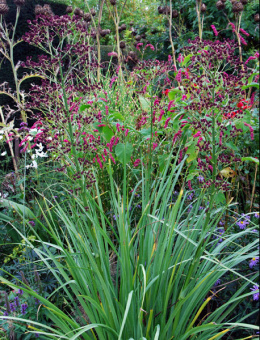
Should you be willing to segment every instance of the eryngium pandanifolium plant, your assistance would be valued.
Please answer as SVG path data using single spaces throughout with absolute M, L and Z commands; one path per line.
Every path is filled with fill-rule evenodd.
M 239 265 L 245 260 L 251 259 L 257 255 L 257 239 L 244 247 L 237 241 L 254 233 L 252 227 L 234 234 L 225 233 L 221 235 L 222 243 L 216 237 L 218 224 L 226 208 L 214 210 L 200 209 L 201 201 L 206 194 L 205 189 L 193 204 L 188 214 L 185 202 L 188 193 L 181 189 L 176 201 L 172 202 L 172 196 L 186 158 L 177 166 L 177 156 L 172 164 L 168 161 L 165 171 L 151 183 L 145 170 L 141 179 L 136 185 L 132 193 L 128 195 L 126 190 L 127 180 L 125 175 L 122 190 L 117 187 L 113 178 L 112 171 L 108 171 L 111 188 L 111 208 L 115 216 L 113 225 L 104 210 L 97 181 L 92 192 L 86 191 L 87 211 L 84 203 L 78 198 L 68 194 L 66 206 L 56 202 L 55 206 L 46 201 L 46 209 L 42 208 L 43 219 L 38 221 L 50 236 L 52 241 L 45 244 L 35 232 L 38 241 L 46 250 L 35 248 L 28 238 L 20 233 L 27 246 L 35 251 L 59 283 L 59 287 L 47 298 L 42 297 L 25 284 L 16 285 L 2 277 L 1 282 L 13 288 L 19 288 L 40 300 L 41 306 L 50 322 L 48 326 L 35 321 L 7 316 L 0 316 L 1 319 L 25 322 L 30 325 L 32 331 L 47 339 L 110 339 L 170 339 L 174 337 L 179 340 L 192 339 L 206 340 L 220 338 L 226 333 L 235 328 L 257 329 L 256 326 L 243 323 L 243 318 L 238 317 L 235 322 L 230 316 L 239 303 L 254 294 L 250 289 L 256 282 L 256 274 L 246 278 L 239 270 Z M 213 313 L 207 314 L 206 308 L 218 292 L 212 292 L 215 283 L 229 273 L 241 282 L 240 287 L 230 299 L 217 307 Z M 143 198 L 142 212 L 136 220 L 136 212 L 132 205 L 138 186 L 142 186 Z M 59 308 L 49 301 L 61 289 L 64 296 L 63 309 Z M 52 217 L 54 212 L 58 218 L 56 223 Z M 57 255 L 53 255 L 52 248 L 57 251 Z

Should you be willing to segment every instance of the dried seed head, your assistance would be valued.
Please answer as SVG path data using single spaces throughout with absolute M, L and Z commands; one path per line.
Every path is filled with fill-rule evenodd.
M 9 7 L 7 5 L 5 0 L 0 0 L 0 16 L 3 15 L 4 15 L 9 11 Z
M 120 44 L 120 48 L 123 49 L 127 46 L 126 45 L 124 41 L 121 41 Z
M 136 41 L 140 41 L 141 40 L 141 36 L 140 35 L 136 35 L 135 38 Z
M 124 30 L 126 30 L 127 26 L 126 28 L 126 24 L 122 24 L 121 27 L 122 32 Z
M 170 14 L 170 7 L 169 6 L 165 6 L 163 10 L 165 11 L 162 13 L 166 14 Z
M 256 13 L 254 16 L 254 20 L 255 22 L 259 22 L 260 16 L 259 18 L 259 13 Z
M 244 5 L 246 5 L 248 2 L 248 0 L 240 0 L 240 2 Z
M 14 0 L 14 2 L 16 5 L 17 6 L 23 6 L 25 4 L 25 0 Z
M 203 2 L 201 6 L 201 11 L 202 13 L 206 12 L 207 8 L 207 7 Z
M 47 15 L 45 16 L 50 16 L 54 15 L 51 8 L 49 4 L 44 4 L 44 6 L 42 8 L 42 14 Z
M 143 33 L 140 35 L 142 39 L 146 39 L 146 33 Z
M 132 21 L 128 24 L 131 26 L 135 25 L 134 24 L 134 21 Z
M 43 14 L 43 11 L 42 6 L 38 5 L 36 5 L 35 8 L 34 12 L 36 16 L 37 15 Z
M 91 20 L 91 14 L 89 13 L 85 13 L 83 17 L 86 22 L 90 22 Z
M 75 8 L 74 13 L 76 15 L 80 15 L 80 10 L 81 12 L 80 8 L 76 7 L 78 8 Z
M 94 17 L 96 14 L 96 12 L 94 8 L 93 7 L 90 11 L 90 14 Z
M 242 3 L 240 2 L 234 2 L 232 7 L 232 11 L 235 13 L 238 13 L 243 11 L 244 7 Z
M 164 14 L 164 7 L 160 6 L 158 8 L 158 13 L 160 14 Z
M 71 6 L 67 6 L 66 11 L 66 13 L 72 13 L 73 11 L 73 7 Z
M 225 3 L 224 3 L 220 0 L 218 2 L 217 0 L 216 6 L 218 10 L 221 10 L 225 8 Z
M 110 0 L 111 5 L 115 6 L 116 4 L 116 0 Z
M 179 14 L 177 10 L 175 8 L 172 12 L 172 16 L 173 18 L 177 18 Z

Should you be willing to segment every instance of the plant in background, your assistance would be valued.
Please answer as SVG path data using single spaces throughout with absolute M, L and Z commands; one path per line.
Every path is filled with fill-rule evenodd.
M 18 76 L 18 71 L 21 67 L 21 61 L 15 64 L 14 57 L 14 49 L 22 40 L 16 40 L 15 34 L 16 35 L 21 8 L 25 1 L 17 1 L 14 1 L 16 5 L 16 16 L 14 25 L 10 28 L 5 22 L 3 15 L 8 12 L 8 7 L 5 1 L 0 4 L 0 32 L 1 36 L 0 47 L 0 53 L 4 59 L 8 60 L 11 65 L 15 86 L 15 91 L 13 91 L 9 88 L 9 84 L 5 82 L 0 85 L 0 95 L 5 95 L 12 99 L 16 109 L 14 110 L 7 106 L 0 108 L 2 130 L 6 138 L 11 155 L 17 182 L 20 182 L 20 188 L 23 193 L 24 188 L 20 181 L 19 166 L 18 162 L 20 157 L 19 148 L 19 138 L 20 136 L 16 128 L 14 130 L 14 119 L 18 112 L 23 123 L 27 123 L 26 102 L 29 96 L 22 89 L 23 82 L 30 78 L 39 77 L 40 75 L 36 73 L 25 74 L 20 79 Z M 12 141 L 14 141 L 14 151 L 13 148 Z

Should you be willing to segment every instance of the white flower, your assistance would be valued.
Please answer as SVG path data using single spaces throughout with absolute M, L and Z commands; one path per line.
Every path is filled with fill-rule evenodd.
M 2 154 L 1 152 L 1 156 L 5 156 L 7 153 L 5 150 Z
M 1 135 L 0 138 L 0 140 L 4 137 Z
M 38 166 L 36 161 L 34 159 L 31 165 L 26 165 L 27 170 L 29 168 L 36 168 L 36 170 Z

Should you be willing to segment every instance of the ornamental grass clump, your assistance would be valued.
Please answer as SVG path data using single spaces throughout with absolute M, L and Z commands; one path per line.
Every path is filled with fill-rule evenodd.
M 46 252 L 32 245 L 27 237 L 19 232 L 28 248 L 33 248 L 39 258 L 53 274 L 60 285 L 47 299 L 20 282 L 17 286 L 1 276 L 2 283 L 14 289 L 18 288 L 40 301 L 40 309 L 48 321 L 48 325 L 35 321 L 5 315 L 0 318 L 30 325 L 28 331 L 46 338 L 81 339 L 169 339 L 174 336 L 181 340 L 194 336 L 201 340 L 213 339 L 236 329 L 245 328 L 251 331 L 257 330 L 257 326 L 245 324 L 243 318 L 231 319 L 231 314 L 243 300 L 258 293 L 256 280 L 257 274 L 246 277 L 240 272 L 239 267 L 242 261 L 248 261 L 256 256 L 258 243 L 256 239 L 244 247 L 238 243 L 239 238 L 249 237 L 253 232 L 252 226 L 233 235 L 222 231 L 220 243 L 216 229 L 218 224 L 225 211 L 224 207 L 217 210 L 206 211 L 199 209 L 206 192 L 202 191 L 187 215 L 185 203 L 188 193 L 182 188 L 173 203 L 172 196 L 185 161 L 177 165 L 177 158 L 171 158 L 167 163 L 165 171 L 152 182 L 145 168 L 141 180 L 137 182 L 131 194 L 127 190 L 126 166 L 124 162 L 124 178 L 121 189 L 116 185 L 110 167 L 107 174 L 110 179 L 110 203 L 115 219 L 113 225 L 105 212 L 99 184 L 96 180 L 95 187 L 85 194 L 89 211 L 85 211 L 85 202 L 75 196 L 66 195 L 67 204 L 46 202 L 46 207 L 41 206 L 43 219 L 34 218 L 51 237 L 47 248 L 32 226 L 31 231 L 35 234 L 37 242 L 43 246 Z M 228 289 L 228 281 L 225 286 L 212 292 L 215 283 L 224 278 L 229 272 L 240 281 L 240 287 L 229 299 L 213 309 L 213 297 L 224 289 Z M 142 206 L 140 216 L 136 220 L 136 209 L 132 206 L 138 186 L 142 187 Z M 50 298 L 63 291 L 63 309 L 50 302 Z M 54 213 L 58 218 L 58 224 L 52 218 Z M 55 256 L 52 249 L 59 251 Z M 232 251 L 228 250 L 232 244 Z M 214 194 L 210 199 L 214 200 Z

